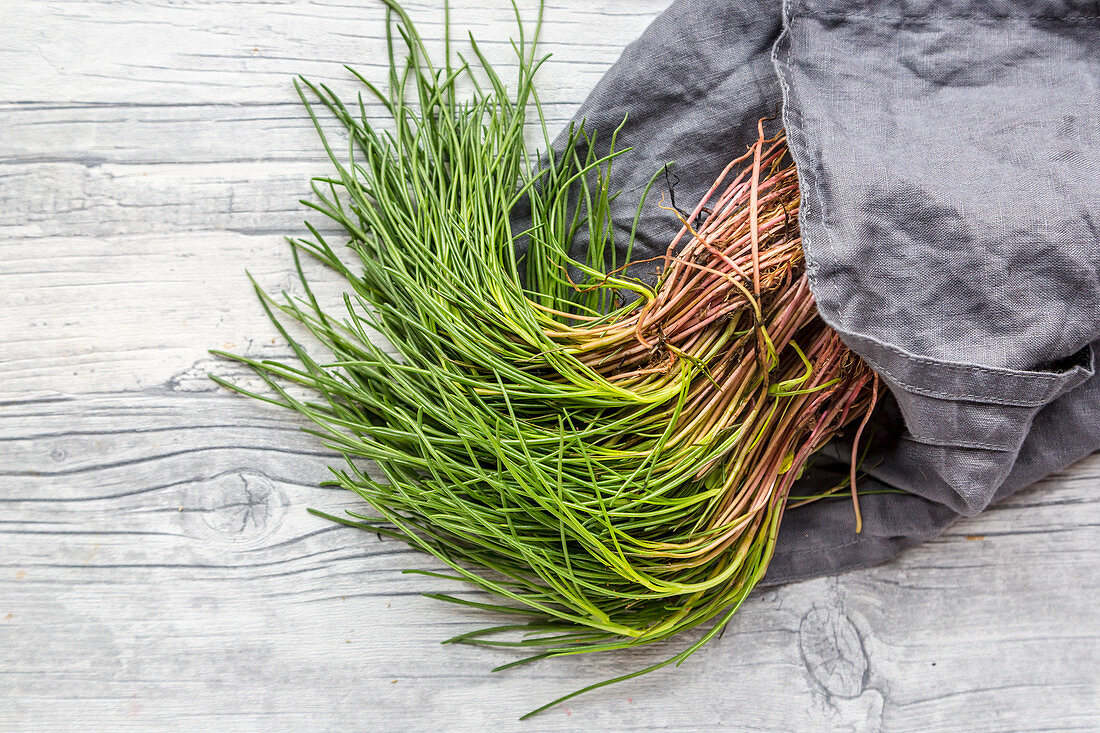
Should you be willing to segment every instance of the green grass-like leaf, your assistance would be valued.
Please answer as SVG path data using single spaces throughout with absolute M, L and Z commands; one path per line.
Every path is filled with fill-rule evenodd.
M 341 229 L 347 246 L 335 247 L 314 226 L 290 243 L 304 297 L 272 296 L 255 286 L 263 307 L 297 358 L 293 365 L 216 352 L 256 371 L 270 391 L 252 392 L 215 377 L 222 386 L 295 411 L 313 422 L 312 431 L 346 459 L 331 481 L 363 498 L 373 514 L 328 519 L 400 538 L 451 568 L 437 577 L 474 586 L 496 597 L 489 603 L 433 593 L 437 599 L 531 619 L 453 637 L 449 642 L 512 649 L 528 655 L 505 667 L 558 656 L 618 650 L 661 641 L 714 621 L 702 637 L 668 660 L 573 694 L 683 661 L 725 625 L 768 568 L 789 487 L 812 453 L 845 423 L 870 410 L 870 379 L 816 315 L 802 269 L 797 227 L 797 179 L 783 161 L 782 139 L 760 140 L 751 152 L 755 167 L 711 193 L 709 217 L 684 221 L 687 244 L 671 249 L 656 287 L 624 274 L 616 252 L 631 252 L 638 216 L 625 243 L 614 241 L 612 163 L 627 150 L 596 151 L 596 132 L 572 125 L 557 146 L 550 138 L 534 86 L 541 14 L 529 39 L 520 23 L 515 80 L 498 77 L 474 41 L 472 62 L 453 52 L 449 29 L 443 66 L 432 65 L 424 43 L 399 3 L 383 0 L 388 7 L 390 71 L 387 90 L 352 72 L 391 117 L 392 127 L 384 132 L 369 121 L 363 96 L 348 106 L 329 88 L 300 78 L 295 85 L 328 155 L 333 172 L 313 180 L 314 198 L 303 203 Z M 322 307 L 301 264 L 303 251 L 336 272 L 345 284 L 341 308 Z M 348 148 L 338 152 L 319 118 L 332 116 L 348 131 Z M 531 112 L 543 132 L 540 159 L 524 140 Z M 395 358 L 369 339 L 373 330 L 393 345 Z M 286 322 L 305 327 L 309 344 L 294 339 Z M 577 258 L 574 244 L 583 232 L 589 247 Z M 366 475 L 369 461 L 381 469 L 384 481 Z M 307 387 L 312 398 L 296 397 L 290 386 Z M 460 82 L 474 90 L 459 100 Z

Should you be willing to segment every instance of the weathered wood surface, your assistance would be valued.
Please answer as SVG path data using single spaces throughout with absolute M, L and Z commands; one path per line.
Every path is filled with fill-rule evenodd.
M 0 82 L 0 488 L 0 730 L 480 730 L 486 727 L 523 730 L 1095 730 L 1100 728 L 1100 563 L 1100 456 L 1095 456 L 883 567 L 761 592 L 749 600 L 726 634 L 683 665 L 577 699 L 521 726 L 513 721 L 530 707 L 575 687 L 658 660 L 669 648 L 603 658 L 569 659 L 489 675 L 509 654 L 438 645 L 440 639 L 482 624 L 482 616 L 419 596 L 446 588 L 442 582 L 399 571 L 433 564 L 402 545 L 308 515 L 306 506 L 336 511 L 352 504 L 345 494 L 318 488 L 330 457 L 284 413 L 216 391 L 204 373 L 227 368 L 205 356 L 209 346 L 283 354 L 247 288 L 245 267 L 270 287 L 289 284 L 290 261 L 280 236 L 298 231 L 308 176 L 325 168 L 288 81 L 295 72 L 350 88 L 340 63 L 378 71 L 381 13 L 376 4 L 336 2 L 100 2 L 8 0 Z M 666 4 L 665 0 L 556 0 L 547 10 L 546 42 L 556 55 L 541 81 L 552 118 L 563 121 L 628 41 Z M 502 2 L 455 0 L 456 18 L 485 39 L 494 58 L 506 60 L 511 11 Z M 439 36 L 437 3 L 409 3 L 428 35 Z

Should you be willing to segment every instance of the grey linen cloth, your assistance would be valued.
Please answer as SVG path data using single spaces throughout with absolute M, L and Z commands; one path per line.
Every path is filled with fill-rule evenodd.
M 765 583 L 775 584 L 877 564 L 937 534 L 960 515 L 969 516 L 1100 448 L 1100 378 L 1094 376 L 1094 350 L 1100 346 L 1100 4 L 1080 2 L 806 0 L 678 0 L 626 51 L 576 114 L 589 130 L 609 131 L 628 118 L 617 145 L 636 149 L 616 163 L 617 227 L 628 232 L 638 195 L 654 171 L 670 161 L 680 208 L 691 209 L 724 165 L 755 139 L 757 120 L 781 111 L 801 183 L 801 228 L 811 282 L 821 315 L 881 376 L 891 392 L 874 417 L 877 433 L 862 466 L 869 471 L 860 490 L 902 489 L 909 494 L 876 493 L 861 498 L 864 528 L 857 536 L 851 503 L 829 499 L 788 511 Z M 642 213 L 635 259 L 662 253 L 680 224 L 651 202 Z M 847 445 L 825 450 L 804 477 L 804 488 L 829 485 L 846 472 Z

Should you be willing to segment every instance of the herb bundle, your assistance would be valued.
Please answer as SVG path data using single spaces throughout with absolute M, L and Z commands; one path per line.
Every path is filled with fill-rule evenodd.
M 553 146 L 533 85 L 537 37 L 515 42 L 519 76 L 510 92 L 471 38 L 473 62 L 447 48 L 444 66 L 434 66 L 412 22 L 396 2 L 384 0 L 390 10 L 389 89 L 356 76 L 393 119 L 388 131 L 371 124 L 363 98 L 348 107 L 330 88 L 303 80 L 297 87 L 333 164 L 334 174 L 313 180 L 315 200 L 303 202 L 341 227 L 347 242 L 340 252 L 315 227 L 291 244 L 305 297 L 260 295 L 265 309 L 298 358 L 294 365 L 222 354 L 252 367 L 271 389 L 263 395 L 217 380 L 232 389 L 294 410 L 314 422 L 314 431 L 347 460 L 332 482 L 360 495 L 372 510 L 335 520 L 394 536 L 439 558 L 453 572 L 429 574 L 478 586 L 498 600 L 483 603 L 438 593 L 435 598 L 507 614 L 518 621 L 455 637 L 451 642 L 517 649 L 524 654 L 506 667 L 554 656 L 622 649 L 658 641 L 715 620 L 699 640 L 670 659 L 586 690 L 681 661 L 720 631 L 767 569 L 791 487 L 813 453 L 848 423 L 866 421 L 877 395 L 877 380 L 816 314 L 804 267 L 798 228 L 799 185 L 781 137 L 760 140 L 728 167 L 691 214 L 679 213 L 684 228 L 659 260 L 655 284 L 630 276 L 615 255 L 633 242 L 616 243 L 610 214 L 612 162 L 626 150 L 596 155 L 595 134 L 574 126 Z M 305 251 L 347 280 L 340 312 L 321 307 L 300 264 Z M 339 155 L 316 115 L 322 106 L 347 129 L 347 149 Z M 320 361 L 289 333 L 281 318 L 301 324 L 332 358 Z M 539 158 L 525 141 L 525 125 L 534 110 L 547 153 Z M 297 398 L 288 383 L 308 387 L 316 398 Z M 368 329 L 383 335 L 396 356 L 371 340 Z M 363 458 L 380 468 L 385 480 L 372 479 Z M 588 243 L 582 257 L 573 256 L 575 241 Z

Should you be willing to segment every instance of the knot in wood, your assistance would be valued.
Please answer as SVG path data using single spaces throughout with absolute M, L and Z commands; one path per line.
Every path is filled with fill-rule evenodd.
M 223 475 L 203 486 L 204 494 L 200 501 L 202 508 L 201 518 L 204 525 L 218 535 L 233 542 L 251 542 L 266 536 L 276 529 L 284 513 L 285 501 L 277 487 L 266 476 L 244 472 Z
M 799 646 L 803 661 L 811 677 L 829 695 L 841 698 L 855 698 L 863 693 L 869 673 L 869 661 L 858 631 L 849 618 L 837 609 L 815 607 L 802 618 L 799 630 Z

